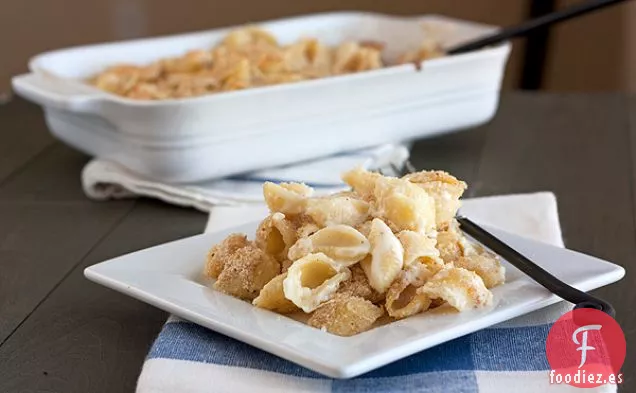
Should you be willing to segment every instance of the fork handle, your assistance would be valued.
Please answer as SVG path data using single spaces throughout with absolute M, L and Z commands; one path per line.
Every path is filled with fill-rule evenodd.
M 487 247 L 500 256 L 554 294 L 570 302 L 575 304 L 574 309 L 587 308 L 593 308 L 604 312 L 614 318 L 615 316 L 615 310 L 611 304 L 601 299 L 579 290 L 571 286 L 560 280 L 518 252 L 466 217 L 458 216 L 457 219 L 463 231 Z

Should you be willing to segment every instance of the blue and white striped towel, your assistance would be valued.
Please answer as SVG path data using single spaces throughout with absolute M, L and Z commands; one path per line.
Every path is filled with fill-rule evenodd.
M 270 392 L 432 392 L 473 393 L 517 392 L 521 393 L 576 392 L 581 390 L 565 385 L 550 385 L 548 377 L 549 368 L 545 354 L 545 340 L 552 322 L 569 309 L 571 304 L 561 303 L 432 348 L 350 380 L 331 379 L 235 340 L 189 322 L 170 317 L 151 349 L 138 381 L 137 393 Z M 486 224 L 559 246 L 563 247 L 555 197 L 550 193 L 530 194 L 481 198 L 465 201 L 463 212 L 472 218 Z M 215 231 L 253 221 L 265 214 L 265 207 L 256 205 L 249 207 L 214 207 L 206 230 Z M 616 386 L 608 385 L 588 390 L 588 392 L 616 392 Z

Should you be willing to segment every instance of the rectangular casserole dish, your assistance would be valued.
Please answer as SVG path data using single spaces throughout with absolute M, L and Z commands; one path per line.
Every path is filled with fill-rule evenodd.
M 31 73 L 15 77 L 12 84 L 18 94 L 43 106 L 47 123 L 52 133 L 61 140 L 90 155 L 113 160 L 146 177 L 167 182 L 191 182 L 227 176 L 247 171 L 285 164 L 379 144 L 419 138 L 479 125 L 491 119 L 496 110 L 505 66 L 510 50 L 508 43 L 478 51 L 425 61 L 419 70 L 413 63 L 349 75 L 215 94 L 192 98 L 160 101 L 140 101 L 121 97 L 96 89 L 82 81 L 109 66 L 120 63 L 146 64 L 160 58 L 180 55 L 191 49 L 210 48 L 222 39 L 232 27 L 204 32 L 79 47 L 48 52 L 34 57 L 29 64 Z M 437 16 L 401 17 L 353 12 L 312 15 L 258 23 L 285 45 L 308 35 L 333 46 L 345 40 L 371 40 L 385 42 L 385 58 L 392 61 L 400 54 L 417 48 L 428 34 L 448 46 L 492 32 L 494 27 Z

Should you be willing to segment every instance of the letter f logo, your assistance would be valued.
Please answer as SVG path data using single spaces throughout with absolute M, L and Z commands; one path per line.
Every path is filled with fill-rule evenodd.
M 581 362 L 578 368 L 581 368 L 585 364 L 586 358 L 586 354 L 588 350 L 595 350 L 596 348 L 587 345 L 588 333 L 589 330 L 600 330 L 602 326 L 600 325 L 587 325 L 579 328 L 574 331 L 572 335 L 572 339 L 575 344 L 580 344 L 581 346 L 577 348 L 577 351 L 581 351 Z M 582 336 L 581 342 L 578 341 L 577 336 L 581 331 L 582 333 L 581 338 Z

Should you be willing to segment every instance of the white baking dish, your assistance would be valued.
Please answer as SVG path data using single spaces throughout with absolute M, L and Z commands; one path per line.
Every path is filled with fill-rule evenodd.
M 160 58 L 179 55 L 191 49 L 211 47 L 223 38 L 230 28 L 190 34 L 80 47 L 49 52 L 35 57 L 30 62 L 31 73 L 15 77 L 12 84 L 17 93 L 43 106 L 48 124 L 53 134 L 67 143 L 91 155 L 114 160 L 143 175 L 168 182 L 189 182 L 234 174 L 384 143 L 423 137 L 482 124 L 490 119 L 496 111 L 504 68 L 511 46 L 506 44 L 470 53 L 426 61 L 419 70 L 413 65 L 404 65 L 344 76 L 216 94 L 194 98 L 160 101 L 141 101 L 124 98 L 101 91 L 81 82 L 108 66 L 122 62 L 144 64 Z M 417 48 L 427 35 L 433 34 L 445 47 L 491 32 L 493 27 L 436 16 L 408 18 L 364 13 L 331 13 L 258 23 L 286 44 L 304 36 L 312 36 L 332 45 L 347 40 L 374 40 L 384 42 L 386 58 L 390 61 L 403 52 Z

